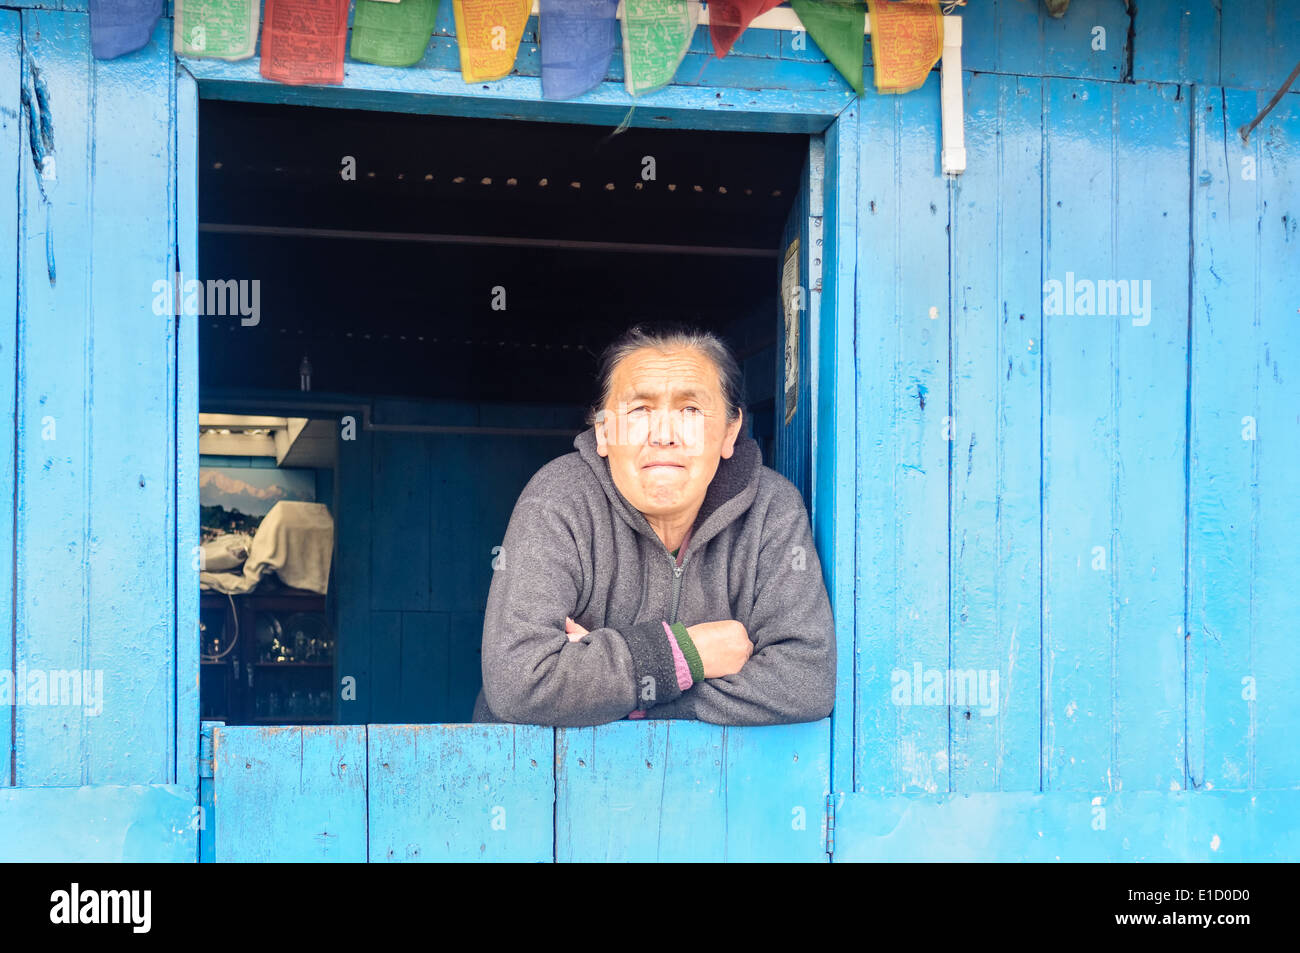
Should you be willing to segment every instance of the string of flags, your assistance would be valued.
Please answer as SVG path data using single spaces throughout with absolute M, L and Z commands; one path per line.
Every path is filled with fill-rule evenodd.
M 391 67 L 411 67 L 421 62 L 432 38 L 441 0 L 173 0 L 173 45 L 178 55 L 237 61 L 257 53 L 260 26 L 260 72 L 267 79 L 289 84 L 335 85 L 343 83 L 345 55 L 355 61 Z M 539 38 L 542 93 L 546 99 L 570 99 L 584 94 L 604 81 L 621 35 L 625 88 L 635 98 L 667 85 L 686 56 L 700 18 L 701 0 L 539 0 Z M 790 0 L 791 6 L 810 37 L 860 96 L 864 91 L 864 33 L 869 12 L 875 87 L 881 93 L 904 93 L 921 86 L 943 52 L 943 19 L 939 0 Z M 461 71 L 467 84 L 497 80 L 512 73 L 533 0 L 447 0 L 452 3 Z M 98 59 L 110 59 L 136 51 L 148 42 L 163 11 L 163 0 L 89 0 L 92 54 Z M 708 0 L 710 40 L 715 58 L 724 58 L 755 18 L 778 6 L 782 0 Z

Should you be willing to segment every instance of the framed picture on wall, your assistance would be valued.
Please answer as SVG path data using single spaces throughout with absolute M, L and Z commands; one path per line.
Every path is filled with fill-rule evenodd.
M 254 468 L 214 466 L 200 468 L 200 503 L 201 541 L 205 541 L 226 533 L 246 533 L 253 536 L 262 520 L 274 505 L 282 500 L 316 502 L 316 472 L 310 469 Z

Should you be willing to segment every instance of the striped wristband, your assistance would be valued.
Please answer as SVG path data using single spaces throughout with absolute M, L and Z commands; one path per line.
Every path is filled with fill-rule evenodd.
M 694 681 L 698 683 L 704 680 L 704 674 L 702 661 L 694 644 L 688 633 L 685 625 L 679 622 L 670 623 L 670 628 L 687 663 Z

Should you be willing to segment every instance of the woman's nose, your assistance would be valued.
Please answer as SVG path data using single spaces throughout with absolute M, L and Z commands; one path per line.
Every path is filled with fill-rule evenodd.
M 679 442 L 679 419 L 681 415 L 668 411 L 660 411 L 651 414 L 650 440 L 655 445 L 673 444 Z

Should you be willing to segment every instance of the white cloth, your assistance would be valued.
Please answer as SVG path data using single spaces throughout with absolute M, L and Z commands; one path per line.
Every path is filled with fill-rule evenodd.
M 220 535 L 201 546 L 202 564 L 205 571 L 214 573 L 238 569 L 247 560 L 253 537 L 242 533 Z
M 241 572 L 199 572 L 201 587 L 229 594 L 245 593 L 254 590 L 267 572 L 274 572 L 284 585 L 326 594 L 333 547 L 334 526 L 327 507 L 319 503 L 282 501 L 275 504 L 258 527 Z

